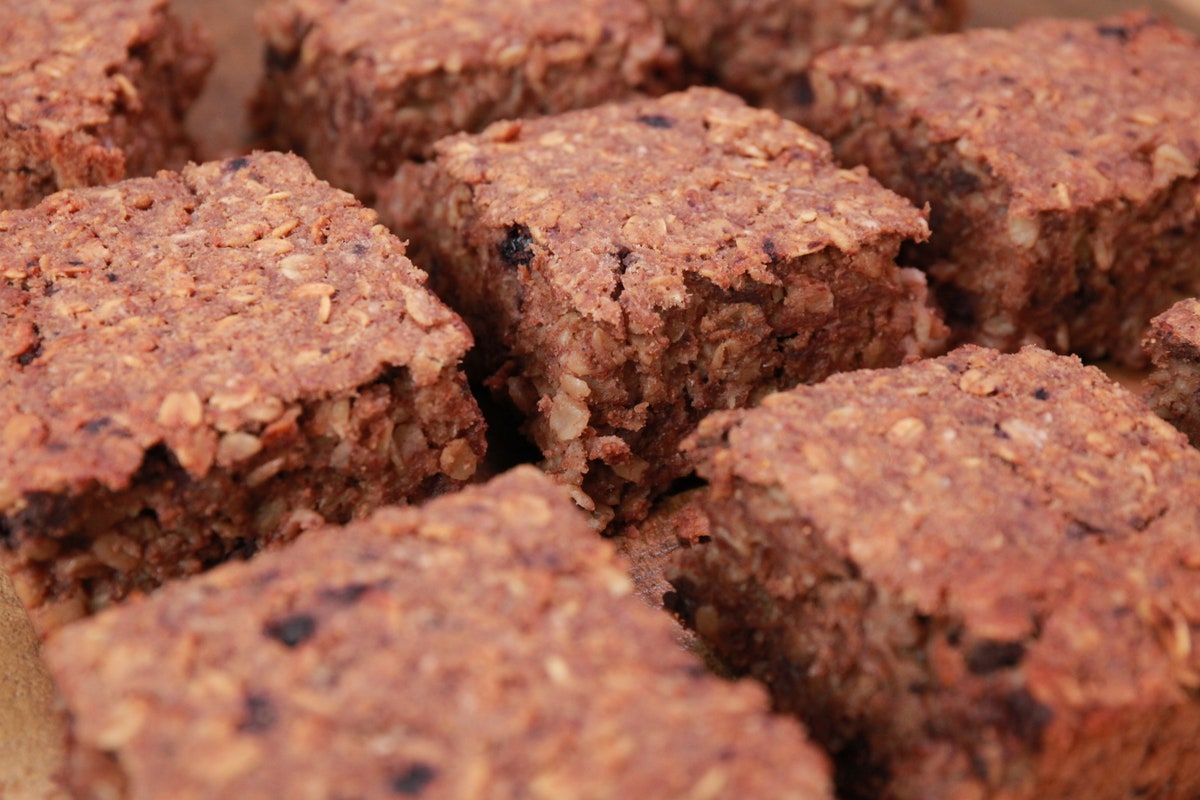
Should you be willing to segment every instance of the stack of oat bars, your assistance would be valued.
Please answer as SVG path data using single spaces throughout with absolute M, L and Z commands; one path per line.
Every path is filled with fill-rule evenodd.
M 672 2 L 665 0 L 264 0 L 256 11 L 262 62 L 246 143 L 218 148 L 184 125 L 211 65 L 230 50 L 165 0 L 0 2 L 9 24 L 0 39 L 0 563 L 36 631 L 54 689 L 26 743 L 52 741 L 46 774 L 0 773 L 5 796 L 85 798 L 517 798 L 1191 798 L 1200 793 L 1200 653 L 1200 454 L 1189 443 L 1200 417 L 1200 42 L 1173 22 L 1147 13 L 966 31 L 963 0 Z

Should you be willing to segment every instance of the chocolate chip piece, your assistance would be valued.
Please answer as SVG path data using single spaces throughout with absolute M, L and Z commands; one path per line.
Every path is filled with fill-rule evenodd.
M 400 795 L 412 797 L 419 796 L 425 789 L 437 776 L 437 770 L 425 763 L 417 762 L 401 773 L 394 776 L 390 782 L 390 787 L 393 792 Z
M 316 627 L 316 620 L 309 614 L 297 614 L 270 621 L 264 627 L 264 633 L 268 636 L 275 639 L 290 648 L 294 648 L 312 636 Z
M 228 161 L 225 165 L 225 170 L 231 173 L 237 172 L 248 166 L 250 162 L 248 158 L 244 157 L 237 157 Z
M 1049 399 L 1049 393 L 1044 387 L 1040 387 L 1034 391 L 1033 395 L 1035 399 L 1043 401 Z

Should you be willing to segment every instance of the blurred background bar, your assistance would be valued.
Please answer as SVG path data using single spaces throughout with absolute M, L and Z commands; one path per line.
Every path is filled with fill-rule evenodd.
M 183 16 L 199 18 L 219 43 L 219 57 L 204 94 L 192 112 L 191 127 L 203 147 L 200 155 L 206 159 L 238 154 L 249 147 L 246 107 L 260 74 L 262 59 L 262 46 L 253 23 L 254 12 L 261 4 L 261 0 L 173 0 L 173 5 Z M 1040 16 L 1100 18 L 1131 9 L 1144 8 L 1169 16 L 1185 27 L 1200 33 L 1200 0 L 1151 0 L 1143 4 L 1126 0 L 991 0 L 973 0 L 968 23 L 973 26 L 1010 26 L 1024 19 Z
M 1007 0 L 1003 2 L 987 2 L 977 0 L 972 3 L 969 23 L 973 26 L 1008 26 L 1023 19 L 1040 16 L 1099 18 L 1119 13 L 1125 10 L 1144 8 L 1156 13 L 1169 15 L 1177 22 L 1193 30 L 1200 31 L 1200 0 L 1154 0 L 1142 3 L 1114 0 L 1058 0 L 1048 2 L 1044 0 Z

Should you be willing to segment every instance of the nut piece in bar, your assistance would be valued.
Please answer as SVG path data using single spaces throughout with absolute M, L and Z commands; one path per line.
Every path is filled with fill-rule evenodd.
M 561 487 L 529 466 L 415 509 L 384 508 L 365 521 L 310 533 L 293 544 L 243 563 L 228 564 L 58 631 L 44 648 L 71 719 L 67 785 L 119 798 L 199 797 L 516 798 L 772 798 L 831 800 L 829 764 L 793 719 L 769 714 L 761 686 L 720 681 L 674 643 L 671 620 L 638 600 L 611 543 L 590 534 L 586 520 Z
M 659 93 L 671 87 L 677 56 L 664 43 L 661 27 L 639 0 L 513 0 L 268 0 L 257 19 L 267 42 L 266 73 L 255 103 L 255 125 L 273 146 L 306 155 L 318 175 L 372 203 L 377 181 L 389 178 L 403 159 L 428 157 L 432 143 L 448 133 L 479 130 L 496 120 L 560 112 L 644 92 Z
M 968 345 L 942 357 L 891 370 L 856 372 L 766 398 L 757 409 L 711 415 L 689 442 L 708 487 L 699 502 L 710 520 L 711 543 L 686 548 L 670 577 L 678 592 L 677 609 L 726 660 L 769 683 L 777 708 L 797 713 L 835 753 L 845 796 L 897 798 L 1193 798 L 1200 792 L 1200 701 L 1200 650 L 1192 645 L 1200 622 L 1200 456 L 1179 433 L 1094 367 L 1030 346 L 1011 356 Z
M 843 163 L 865 164 L 882 183 L 931 209 L 932 239 L 912 254 L 928 270 L 957 338 L 1010 351 L 1028 343 L 1136 366 L 1145 362 L 1139 343 L 1150 319 L 1182 296 L 1193 296 L 1200 273 L 1200 126 L 1200 47 L 1195 39 L 1163 20 L 1134 13 L 1100 22 L 1040 20 L 1009 30 L 983 30 L 876 47 L 836 49 L 815 59 L 811 76 L 813 103 L 800 120 L 830 139 Z
M 36 0 L 0 0 L 0 150 L 0 208 L 26 208 L 59 189 L 111 183 L 130 176 L 153 175 L 158 169 L 182 167 L 193 152 L 182 124 L 186 113 L 200 91 L 213 58 L 209 37 L 196 27 L 183 24 L 169 10 L 167 0 Z
M 669 41 L 681 50 L 694 83 L 714 83 L 747 99 L 751 104 L 770 108 L 791 119 L 811 101 L 811 88 L 806 74 L 814 55 L 843 44 L 873 44 L 955 30 L 961 26 L 966 12 L 966 0 L 719 0 L 649 0 L 650 9 L 662 20 Z
M 43 630 L 126 596 L 291 536 L 323 520 L 343 522 L 384 505 L 456 488 L 472 476 L 483 450 L 482 421 L 458 364 L 472 341 L 463 322 L 430 294 L 397 239 L 351 196 L 316 179 L 301 158 L 261 153 L 97 188 L 62 191 L 32 209 L 0 211 L 0 561 Z
M 926 305 L 923 275 L 898 268 L 894 260 L 902 242 L 923 240 L 929 232 L 922 211 L 875 183 L 863 170 L 839 170 L 825 141 L 768 111 L 749 108 L 736 97 L 715 89 L 695 89 L 652 100 L 639 100 L 538 119 L 498 123 L 480 134 L 448 137 L 437 144 L 435 162 L 403 168 L 381 194 L 381 214 L 403 236 L 418 244 L 413 259 L 429 268 L 438 293 L 463 314 L 477 336 L 492 384 L 525 415 L 527 432 L 545 456 L 544 468 L 582 490 L 576 497 L 604 525 L 616 512 L 627 521 L 644 516 L 651 498 L 689 470 L 677 445 L 706 412 L 751 404 L 770 390 L 821 379 L 837 371 L 898 364 L 938 348 L 944 332 L 940 317 Z

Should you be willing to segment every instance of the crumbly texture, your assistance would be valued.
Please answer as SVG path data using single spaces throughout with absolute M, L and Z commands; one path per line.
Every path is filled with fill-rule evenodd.
M 472 0 L 269 0 L 257 19 L 267 41 L 266 74 L 256 102 L 255 124 L 273 145 L 307 155 L 318 174 L 371 203 L 377 181 L 388 179 L 405 158 L 430 156 L 432 142 L 457 131 L 477 131 L 494 121 L 577 109 L 642 91 L 660 93 L 670 84 L 674 57 L 665 46 L 661 29 L 640 0 L 514 0 L 502 3 Z
M 1010 350 L 1026 343 L 1136 365 L 1144 362 L 1139 343 L 1150 318 L 1193 290 L 1200 273 L 1200 99 L 1200 50 L 1195 39 L 1164 21 L 1134 13 L 1100 22 L 1047 20 L 1028 23 L 1013 30 L 983 30 L 874 48 L 845 48 L 817 58 L 811 76 L 813 104 L 800 119 L 832 140 L 839 159 L 867 166 L 882 183 L 932 209 L 930 245 L 913 253 L 927 268 L 959 339 Z
M 350 527 L 312 532 L 289 548 L 224 567 L 60 631 L 45 649 L 70 717 L 71 739 L 67 783 L 86 797 L 128 798 L 193 797 L 530 798 L 771 797 L 811 800 L 831 798 L 828 764 L 793 720 L 768 714 L 765 693 L 754 684 L 728 684 L 712 676 L 672 642 L 671 621 L 638 601 L 611 546 L 594 535 L 561 488 L 529 466 L 414 510 L 388 509 Z
M 258 153 L 101 188 L 63 191 L 30 210 L 0 212 L 0 558 L 43 628 L 54 625 L 173 576 L 194 573 L 233 554 L 245 555 L 323 520 L 345 521 L 383 504 L 423 497 L 470 479 L 483 450 L 482 421 L 458 365 L 471 340 L 464 323 L 423 287 L 424 276 L 403 254 L 403 245 L 351 196 L 317 180 L 299 157 Z
M 668 40 L 683 52 L 693 82 L 715 84 L 745 97 L 751 104 L 770 108 L 792 119 L 810 98 L 811 90 L 806 74 L 814 55 L 842 44 L 872 44 L 954 30 L 961 26 L 967 8 L 964 0 L 732 0 L 647 0 L 652 12 L 663 21 Z
M 1178 302 L 1165 312 L 1153 319 L 1143 345 L 1154 368 L 1146 379 L 1144 397 L 1148 405 L 1160 416 L 1182 431 L 1194 445 L 1200 445 L 1200 300 L 1192 298 Z
M 0 163 L 0 208 L 26 208 L 59 189 L 112 183 L 128 176 L 152 175 L 158 169 L 182 167 L 193 151 L 183 129 L 184 116 L 201 89 L 212 60 L 212 48 L 207 36 L 195 26 L 187 26 L 168 12 L 167 0 L 116 0 L 108 3 L 89 0 L 0 0 Z
M 419 244 L 413 259 L 429 266 L 437 291 L 461 312 L 476 333 L 491 383 L 527 418 L 526 431 L 545 456 L 544 468 L 582 490 L 576 497 L 603 525 L 615 512 L 628 521 L 644 516 L 650 499 L 688 469 L 676 445 L 708 411 L 747 405 L 773 389 L 821 379 L 839 370 L 897 364 L 938 347 L 943 324 L 925 303 L 924 279 L 918 271 L 897 269 L 894 258 L 902 242 L 928 236 L 924 214 L 859 171 L 836 168 L 826 142 L 769 111 L 751 109 L 733 96 L 712 88 L 691 91 L 527 121 L 499 123 L 479 135 L 450 137 L 437 144 L 437 162 L 403 169 L 382 196 L 381 212 L 401 235 Z
M 770 684 L 777 707 L 799 713 L 840 760 L 840 789 L 850 798 L 1192 798 L 1200 791 L 1200 758 L 1193 744 L 1200 733 L 1200 650 L 1192 646 L 1200 617 L 1200 458 L 1181 435 L 1096 369 L 1031 346 L 1012 356 L 969 346 L 945 356 L 894 370 L 862 371 L 766 398 L 757 410 L 712 415 L 689 443 L 709 484 L 701 507 L 710 518 L 711 544 L 687 549 L 672 576 L 684 615 L 723 657 Z

